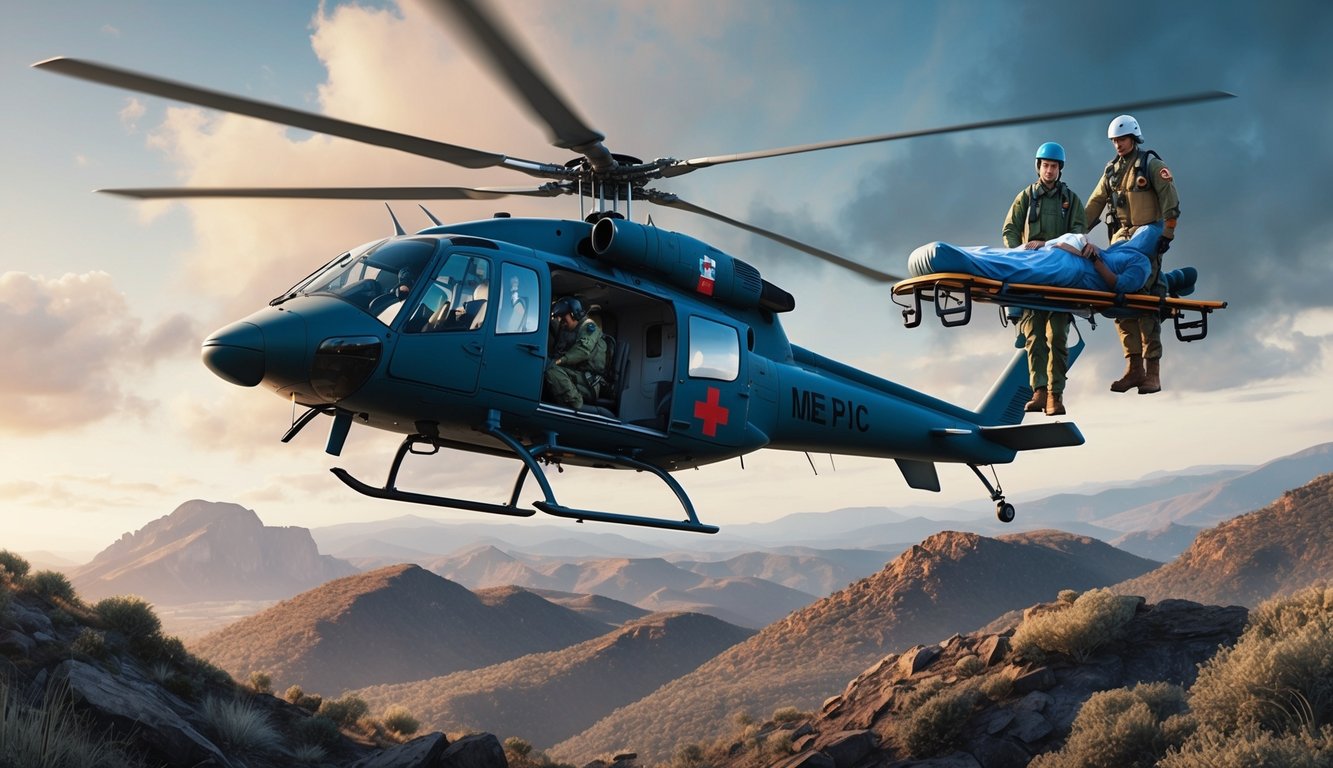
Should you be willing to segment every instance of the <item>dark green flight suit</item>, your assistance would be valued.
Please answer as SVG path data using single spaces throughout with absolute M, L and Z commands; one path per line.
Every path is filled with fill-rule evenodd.
M 1071 232 L 1081 234 L 1086 232 L 1085 208 L 1079 197 L 1060 180 L 1049 189 L 1039 181 L 1021 190 L 1014 200 L 1002 231 L 1006 247 L 1017 248 L 1032 240 L 1049 240 Z M 1030 384 L 1034 391 L 1046 387 L 1051 394 L 1062 394 L 1065 387 L 1068 364 L 1067 339 L 1071 317 L 1069 313 L 1025 309 L 1017 327 L 1024 337 L 1029 366 Z
M 556 403 L 576 410 L 582 407 L 585 400 L 594 400 L 596 396 L 591 378 L 605 375 L 607 353 L 606 344 L 601 330 L 593 320 L 585 317 L 573 331 L 561 329 L 557 336 L 553 352 L 553 360 L 545 372 L 545 378 L 550 392 Z
M 1113 211 L 1115 231 L 1111 233 L 1110 241 L 1114 243 L 1129 239 L 1141 226 L 1164 219 L 1163 240 L 1172 240 L 1180 211 L 1179 200 L 1172 175 L 1163 162 L 1154 155 L 1145 157 L 1142 147 L 1124 157 L 1117 157 L 1108 165 L 1088 201 L 1087 212 L 1089 221 L 1098 219 L 1109 202 Z M 1126 358 L 1141 355 L 1145 361 L 1159 359 L 1162 354 L 1160 319 L 1154 313 L 1117 319 L 1116 324 Z M 1159 253 L 1150 256 L 1152 271 L 1149 291 L 1165 296 L 1165 288 L 1160 282 L 1162 257 Z M 1141 160 L 1147 160 L 1140 168 Z

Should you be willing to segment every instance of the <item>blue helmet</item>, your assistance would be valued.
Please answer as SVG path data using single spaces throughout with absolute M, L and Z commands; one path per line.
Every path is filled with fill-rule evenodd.
M 1035 157 L 1039 169 L 1041 160 L 1051 160 L 1057 162 L 1062 170 L 1065 163 L 1065 152 L 1063 148 L 1060 144 L 1053 142 L 1044 142 L 1036 151 Z

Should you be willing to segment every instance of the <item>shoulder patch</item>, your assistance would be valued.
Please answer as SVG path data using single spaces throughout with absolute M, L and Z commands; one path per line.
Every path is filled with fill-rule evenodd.
M 1165 165 L 1160 169 L 1159 174 L 1162 179 L 1166 181 L 1172 181 L 1173 177 L 1171 173 L 1167 167 Z

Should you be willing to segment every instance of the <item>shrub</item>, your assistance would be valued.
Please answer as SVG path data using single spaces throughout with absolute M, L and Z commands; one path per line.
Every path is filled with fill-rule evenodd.
M 774 710 L 771 719 L 776 723 L 788 723 L 797 722 L 809 716 L 792 705 Z
M 279 746 L 282 739 L 276 728 L 272 724 L 267 713 L 247 701 L 232 699 L 210 697 L 204 701 L 203 710 L 204 716 L 218 739 L 219 745 L 230 755 L 258 755 L 271 752 Z
M 909 753 L 915 757 L 929 757 L 939 755 L 951 750 L 961 737 L 964 727 L 981 695 L 975 687 L 962 685 L 942 690 L 912 709 L 904 711 L 911 712 L 898 725 L 898 734 Z
M 119 632 L 132 641 L 147 639 L 160 634 L 161 622 L 148 602 L 136 596 L 118 596 L 103 599 L 93 606 L 94 612 L 106 628 Z
M 5 576 L 11 583 L 19 583 L 28 573 L 31 565 L 24 558 L 7 550 L 0 550 L 0 575 Z
M 1276 734 L 1253 727 L 1249 727 L 1235 733 L 1223 734 L 1213 730 L 1202 731 L 1187 741 L 1182 748 L 1168 753 L 1157 765 L 1161 768 L 1325 768 L 1333 762 L 1333 732 L 1326 730 L 1317 738 L 1307 734 Z
M 1078 661 L 1085 661 L 1097 647 L 1118 637 L 1136 612 L 1140 599 L 1135 597 L 1119 596 L 1105 589 L 1094 589 L 1084 593 L 1062 610 L 1038 614 L 1027 619 L 1019 626 L 1012 638 L 1013 650 L 1024 656 L 1039 656 L 1041 652 L 1056 652 L 1066 654 Z
M 260 671 L 251 671 L 249 678 L 249 686 L 255 693 L 266 694 L 272 694 L 272 680 L 268 673 Z
M 354 725 L 369 712 L 368 704 L 361 698 L 348 694 L 338 699 L 330 700 L 323 700 L 318 710 L 318 714 L 326 717 L 341 726 L 348 727 Z
M 533 747 L 529 741 L 516 737 L 509 737 L 504 741 L 503 746 L 505 751 L 521 758 L 527 758 L 532 751 Z
M 1063 589 L 1058 592 L 1057 597 L 1058 602 L 1066 604 L 1072 604 L 1080 596 L 1078 591 L 1070 589 Z
M 391 731 L 402 736 L 410 736 L 416 733 L 420 728 L 420 721 L 412 715 L 406 707 L 399 705 L 392 705 L 385 710 L 381 718 L 382 724 Z
M 669 768 L 706 768 L 708 761 L 704 748 L 698 743 L 689 743 L 677 747 L 669 763 Z
M 101 660 L 107 658 L 107 651 L 104 633 L 86 626 L 71 644 L 71 651 Z
M 1062 750 L 1039 757 L 1029 765 L 1033 768 L 1152 768 L 1169 748 L 1180 746 L 1188 731 L 1180 726 L 1180 715 L 1185 709 L 1185 692 L 1180 687 L 1158 682 L 1093 694 L 1084 704 L 1073 722 L 1070 734 Z
M 978 655 L 968 655 L 959 658 L 955 664 L 955 670 L 961 677 L 972 677 L 984 671 L 986 666 L 983 660 Z
M 992 701 L 1001 701 L 1011 696 L 1013 692 L 1015 680 L 1022 673 L 1020 667 L 1008 666 L 996 673 L 981 679 L 978 685 L 981 693 L 988 699 Z
M 324 763 L 328 753 L 324 747 L 318 744 L 302 744 L 292 748 L 292 758 L 297 764 L 306 765 L 314 765 Z
M 1199 676 L 1190 691 L 1189 704 L 1202 729 L 1224 732 L 1251 726 L 1276 733 L 1303 731 L 1313 736 L 1333 722 L 1333 594 L 1322 588 L 1315 588 L 1283 600 L 1266 602 L 1256 610 L 1250 624 L 1234 646 L 1223 649 L 1200 668 Z
M 319 746 L 330 749 L 336 748 L 340 743 L 342 737 L 337 723 L 327 717 L 319 715 L 297 720 L 293 728 L 294 735 L 298 744 Z
M 53 602 L 62 602 L 72 605 L 78 605 L 77 596 L 71 582 L 64 574 L 50 570 L 43 570 L 33 574 L 28 583 L 31 590 L 36 594 Z

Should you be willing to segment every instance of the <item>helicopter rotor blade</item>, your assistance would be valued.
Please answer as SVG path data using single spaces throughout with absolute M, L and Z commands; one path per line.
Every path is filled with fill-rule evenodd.
M 616 168 L 617 161 L 603 144 L 604 134 L 589 127 L 572 109 L 530 57 L 498 19 L 471 0 L 435 0 L 429 4 L 443 20 L 461 23 L 488 63 L 512 88 L 538 118 L 548 126 L 553 145 L 583 154 L 597 172 Z
M 143 200 L 203 198 L 271 198 L 303 199 L 386 200 L 492 200 L 510 196 L 553 197 L 571 192 L 557 185 L 548 184 L 538 188 L 522 187 L 324 187 L 286 188 L 264 187 L 188 187 L 166 188 L 117 188 L 96 190 L 102 193 Z
M 722 164 L 903 139 L 1059 120 L 1093 115 L 1124 113 L 1179 106 L 1206 101 L 1234 98 L 1234 94 L 1222 91 L 1202 92 L 1157 99 L 1001 119 L 981 121 L 950 126 L 900 132 L 790 146 L 786 147 L 677 161 L 662 168 L 662 176 L 668 178 L 683 175 L 698 169 Z
M 889 273 L 883 272 L 769 230 L 737 220 L 688 202 L 676 195 L 655 190 L 645 190 L 647 200 L 655 204 L 695 213 L 742 229 L 800 251 L 880 283 L 894 283 L 900 281 L 904 278 Z
M 63 57 L 57 57 L 34 63 L 33 67 L 75 78 L 259 119 L 323 134 L 402 151 L 468 168 L 500 166 L 547 178 L 565 178 L 570 174 L 564 167 L 513 158 L 500 154 L 444 143 L 245 98 L 85 60 Z

